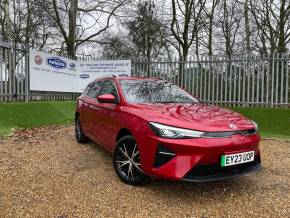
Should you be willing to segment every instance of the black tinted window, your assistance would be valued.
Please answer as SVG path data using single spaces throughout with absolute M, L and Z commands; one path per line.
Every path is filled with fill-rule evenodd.
M 100 92 L 102 87 L 102 83 L 104 82 L 100 81 L 97 81 L 99 82 L 94 82 L 91 89 L 88 91 L 88 96 L 93 97 L 91 98 L 96 98 L 99 94 L 100 96 Z
M 175 85 L 166 81 L 160 80 L 152 80 L 148 79 L 146 80 L 121 80 L 120 83 L 125 97 L 129 102 L 136 103 L 192 103 L 199 101 L 187 93 L 187 92 Z

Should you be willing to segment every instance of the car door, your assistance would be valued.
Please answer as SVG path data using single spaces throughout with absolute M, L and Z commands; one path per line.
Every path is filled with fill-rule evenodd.
M 112 149 L 115 143 L 115 140 L 118 129 L 119 124 L 118 122 L 119 104 L 118 106 L 119 98 L 118 93 L 115 85 L 113 81 L 111 80 L 104 80 L 99 95 L 108 94 L 113 94 L 116 98 L 116 103 L 103 103 L 96 101 L 95 101 L 93 110 L 94 110 L 93 126 L 94 134 L 98 137 L 97 140 L 100 144 L 104 146 L 107 150 L 112 151 Z
M 89 120 L 88 118 L 89 118 L 87 114 L 88 114 L 89 107 L 88 100 L 89 102 L 89 98 L 88 94 L 93 87 L 94 83 L 90 83 L 87 87 L 86 89 L 78 100 L 79 111 L 81 116 L 81 121 L 83 130 L 86 132 L 88 127 L 87 124 Z
M 98 118 L 96 105 L 97 100 L 97 96 L 98 96 L 101 90 L 103 81 L 97 81 L 93 83 L 92 87 L 88 93 L 88 98 L 85 99 L 87 106 L 86 114 L 85 119 L 86 124 L 87 128 L 87 131 L 94 140 L 95 140 L 98 142 L 98 137 L 99 139 L 98 132 L 96 132 L 96 127 L 95 123 L 97 116 Z

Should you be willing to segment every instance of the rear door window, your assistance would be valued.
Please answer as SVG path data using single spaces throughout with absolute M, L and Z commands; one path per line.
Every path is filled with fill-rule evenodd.
M 93 87 L 94 83 L 90 83 L 86 88 L 83 93 L 83 95 L 88 96 L 88 93 L 92 87 Z
M 88 92 L 88 94 L 87 95 L 92 98 L 95 98 L 100 95 L 100 92 L 102 88 L 102 84 L 105 82 L 102 81 L 97 81 L 96 83 L 95 81 L 91 88 Z

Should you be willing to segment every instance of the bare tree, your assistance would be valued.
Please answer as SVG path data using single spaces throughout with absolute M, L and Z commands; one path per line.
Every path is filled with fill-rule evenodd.
M 132 41 L 133 45 L 135 46 L 136 52 L 139 56 L 145 57 L 150 60 L 152 57 L 156 58 L 160 53 L 161 55 L 163 48 L 167 45 L 163 39 L 164 33 L 163 29 L 163 25 L 161 21 L 157 15 L 156 7 L 154 2 L 150 0 L 151 1 L 147 1 L 137 4 L 136 16 L 132 19 L 125 23 L 129 31 L 129 37 Z
M 249 2 L 250 1 L 246 0 L 244 2 L 244 11 L 245 27 L 245 33 L 246 49 L 248 55 L 251 51 L 251 39 L 250 26 L 249 9 Z
M 110 28 L 111 24 L 111 20 L 116 14 L 117 9 L 119 8 L 127 2 L 126 0 L 120 1 L 115 0 L 105 1 L 83 1 L 75 0 L 65 1 L 65 4 L 58 4 L 58 0 L 53 0 L 53 12 L 51 15 L 55 22 L 64 40 L 65 47 L 67 52 L 67 55 L 71 57 L 75 57 L 77 48 L 86 43 L 97 42 L 99 41 L 95 38 Z M 68 16 L 68 19 L 63 19 L 61 18 Z M 88 24 L 87 20 L 91 20 Z
M 1 14 L 1 20 L 0 18 L 2 28 L 2 32 L 3 38 L 5 41 L 11 41 L 9 40 L 13 35 L 13 26 L 12 21 L 10 15 L 10 9 L 9 0 L 3 0 L 3 2 L 1 6 L 1 10 L 3 11 Z
M 173 37 L 179 44 L 172 44 L 178 50 L 180 60 L 186 60 L 188 56 L 191 47 L 195 38 L 197 41 L 197 36 L 200 26 L 201 15 L 205 6 L 205 0 L 171 0 L 172 8 L 172 17 L 170 26 Z
M 5 0 L 2 2 L 0 2 L 0 17 L 1 31 L 3 40 L 11 42 L 18 43 L 35 44 L 40 38 L 42 42 L 39 41 L 40 47 L 42 47 L 46 44 L 49 37 L 53 35 L 53 31 L 44 31 L 43 27 L 45 26 L 49 28 L 51 27 L 48 15 L 44 9 L 48 6 L 38 0 L 24 0 L 20 1 L 16 0 Z
M 204 42 L 204 46 L 207 48 L 208 52 L 207 52 L 209 56 L 212 56 L 213 54 L 213 33 L 215 26 L 215 15 L 216 9 L 220 1 L 221 0 L 212 0 L 211 4 L 209 7 L 207 4 L 205 8 L 204 6 L 205 16 L 206 14 L 204 22 L 206 24 L 205 27 L 205 31 L 207 35 L 207 42 Z
M 281 52 L 287 52 L 287 46 L 290 40 L 290 2 L 287 0 L 282 0 L 278 1 L 274 0 L 254 0 L 250 2 L 251 13 L 253 14 L 255 23 L 257 26 L 259 31 L 259 35 L 262 43 L 262 49 L 266 52 L 269 47 L 270 53 L 276 52 L 274 51 Z
M 132 43 L 128 38 L 129 37 L 118 35 L 113 35 L 112 33 L 108 33 L 102 38 L 101 43 L 102 57 L 111 59 L 115 58 L 130 59 L 138 56 L 137 52 Z
M 222 0 L 222 4 L 220 6 L 220 10 L 221 14 L 220 18 L 220 22 L 222 33 L 224 45 L 224 52 L 226 56 L 230 59 L 231 59 L 237 40 L 238 31 L 241 23 L 241 14 L 240 5 L 237 1 L 227 0 Z

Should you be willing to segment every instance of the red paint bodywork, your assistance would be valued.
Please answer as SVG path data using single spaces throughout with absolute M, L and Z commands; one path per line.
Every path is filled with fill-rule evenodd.
M 245 130 L 254 128 L 253 122 L 236 112 L 216 106 L 210 106 L 202 103 L 196 104 L 136 104 L 128 103 L 123 96 L 119 81 L 123 79 L 141 79 L 139 78 L 123 78 L 107 77 L 100 80 L 111 80 L 115 83 L 119 96 L 119 104 L 103 103 L 84 95 L 80 96 L 77 101 L 77 111 L 80 115 L 84 133 L 95 142 L 101 145 L 110 152 L 114 151 L 119 133 L 125 129 L 131 132 L 137 142 L 140 152 L 141 162 L 143 170 L 147 175 L 175 180 L 179 180 L 197 164 L 215 164 L 220 163 L 221 155 L 254 150 L 256 154 L 260 154 L 259 146 L 260 137 L 258 133 L 250 135 L 236 135 L 226 138 L 205 138 L 183 139 L 169 139 L 158 137 L 149 126 L 149 122 L 154 122 L 161 123 L 166 125 L 209 132 L 232 131 L 228 124 L 233 123 L 237 126 L 237 130 Z M 177 153 L 172 160 L 158 168 L 153 167 L 158 143 Z

